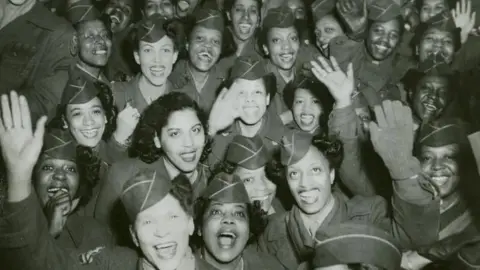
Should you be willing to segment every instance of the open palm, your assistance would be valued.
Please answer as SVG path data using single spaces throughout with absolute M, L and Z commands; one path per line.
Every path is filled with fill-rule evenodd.
M 344 72 L 339 66 L 335 58 L 333 57 L 330 58 L 330 64 L 326 59 L 322 57 L 318 57 L 316 61 L 311 61 L 312 68 L 312 72 L 318 80 L 324 84 L 329 90 L 333 97 L 337 102 L 341 101 L 350 100 L 355 88 L 354 84 L 353 67 L 351 63 L 347 66 L 347 73 Z
M 32 133 L 32 127 L 29 106 L 24 96 L 19 97 L 13 90 L 10 96 L 10 103 L 7 95 L 2 95 L 1 100 L 2 121 L 0 121 L 0 145 L 2 149 L 2 154 L 8 170 L 12 174 L 25 173 L 31 173 L 36 163 L 43 145 L 43 137 L 45 130 L 46 117 L 39 118 L 36 131 Z
M 465 43 L 468 38 L 468 36 L 474 27 L 475 24 L 476 12 L 472 13 L 471 4 L 471 0 L 462 0 L 456 3 L 456 8 L 451 10 L 451 13 L 455 23 L 456 27 L 461 28 L 461 38 L 462 44 Z

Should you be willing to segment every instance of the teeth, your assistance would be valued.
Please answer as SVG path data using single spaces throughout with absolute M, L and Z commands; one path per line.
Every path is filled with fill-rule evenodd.
M 227 237 L 236 238 L 236 235 L 234 233 L 228 232 L 223 232 L 225 233 L 221 233 L 220 236 L 223 237 Z
M 446 183 L 449 179 L 449 177 L 445 176 L 433 176 L 431 177 L 432 181 L 433 181 L 437 184 L 442 185 Z
M 166 69 L 165 68 L 161 67 L 152 67 L 151 66 L 150 71 L 155 72 L 162 72 Z
M 209 53 L 203 52 L 205 53 L 200 53 L 199 55 L 201 59 L 204 59 L 209 61 L 213 58 L 212 57 Z
M 94 54 L 99 55 L 104 55 L 108 52 L 105 50 L 96 50 L 94 53 Z
M 174 244 L 176 243 L 167 243 L 165 244 L 159 244 L 154 246 L 154 248 L 158 250 L 160 249 L 164 249 L 169 248 L 176 245 Z
M 423 106 L 432 111 L 436 110 L 436 107 L 433 105 L 429 103 L 424 103 Z
M 68 193 L 68 190 L 65 188 L 50 188 L 46 191 L 49 193 L 58 193 L 56 192 L 61 191 L 67 193 Z
M 378 50 L 383 51 L 387 50 L 388 48 L 386 46 L 380 45 L 374 45 L 376 46 Z
M 328 49 L 329 44 L 327 43 L 323 44 L 322 43 L 321 48 L 324 50 Z
M 280 57 L 281 57 L 283 61 L 287 62 L 292 61 L 293 57 L 293 54 L 281 54 Z
M 176 254 L 177 250 L 177 244 L 173 242 L 170 242 L 166 244 L 160 244 L 153 247 L 156 249 L 157 256 L 158 256 L 163 259 L 169 259 L 173 258 Z
M 267 196 L 256 197 L 252 197 L 252 201 L 263 201 L 268 199 L 269 197 L 269 195 L 265 195 Z
M 314 119 L 314 116 L 312 115 L 308 115 L 302 114 L 300 117 L 301 122 L 306 125 L 308 125 L 312 123 L 313 123 Z
M 252 26 L 251 24 L 239 24 L 239 28 L 242 33 L 244 33 L 244 34 L 249 32 Z
M 120 18 L 116 17 L 118 16 L 113 15 L 111 16 L 110 17 L 113 23 L 119 24 L 120 22 Z
M 299 192 L 299 196 L 302 201 L 308 204 L 312 204 L 312 203 L 316 202 L 319 194 L 319 191 L 316 189 L 312 189 L 314 190 Z
M 94 129 L 92 130 L 85 130 L 81 131 L 82 135 L 87 138 L 93 138 L 97 137 L 99 131 L 98 129 Z

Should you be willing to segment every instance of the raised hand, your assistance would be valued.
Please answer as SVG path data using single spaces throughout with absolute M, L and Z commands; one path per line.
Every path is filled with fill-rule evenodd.
M 35 132 L 32 131 L 31 115 L 27 101 L 23 95 L 19 97 L 15 91 L 10 92 L 10 101 L 8 95 L 1 95 L 1 101 L 2 121 L 0 121 L 0 145 L 2 150 L 2 154 L 7 167 L 7 171 L 9 175 L 28 177 L 30 181 L 31 174 L 40 154 L 43 143 L 43 138 L 45 131 L 45 123 L 47 119 L 45 116 L 40 118 L 37 123 Z
M 336 3 L 336 7 L 338 12 L 347 25 L 350 31 L 354 33 L 366 27 L 367 19 L 367 0 L 340 0 Z
M 391 101 L 387 100 L 382 103 L 382 106 L 375 106 L 374 110 L 376 117 L 376 122 L 371 122 L 369 128 L 370 128 L 371 140 L 376 151 L 382 158 L 385 164 L 390 171 L 394 179 L 405 179 L 414 175 L 405 175 L 409 173 L 407 166 L 411 163 L 414 139 L 414 129 L 412 113 L 409 107 L 404 105 L 399 101 Z
M 330 57 L 331 64 L 324 58 L 320 56 L 316 59 L 319 61 L 311 61 L 312 68 L 312 72 L 316 78 L 326 86 L 329 90 L 336 102 L 337 108 L 345 107 L 351 104 L 351 97 L 354 91 L 355 87 L 355 80 L 353 72 L 353 66 L 351 62 L 347 68 L 347 73 L 344 72 L 339 66 L 335 58 L 334 57 Z
M 456 8 L 451 10 L 451 13 L 455 23 L 456 27 L 461 28 L 461 43 L 464 44 L 468 40 L 468 36 L 474 29 L 475 22 L 476 18 L 476 12 L 472 13 L 471 6 L 471 0 L 461 0 L 456 3 Z
M 211 111 L 209 117 L 209 134 L 213 136 L 218 132 L 228 127 L 233 124 L 235 120 L 240 116 L 240 113 L 238 103 L 238 99 L 240 92 L 238 85 L 234 82 L 229 89 L 223 88 L 214 103 Z
M 119 143 L 124 144 L 130 137 L 134 131 L 139 121 L 140 115 L 137 109 L 131 106 L 128 102 L 126 106 L 118 115 L 117 118 L 117 127 L 114 133 L 114 137 Z

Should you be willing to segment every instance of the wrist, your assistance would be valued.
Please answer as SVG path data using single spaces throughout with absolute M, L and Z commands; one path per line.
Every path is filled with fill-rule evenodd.
M 8 184 L 7 201 L 13 203 L 22 201 L 29 197 L 32 191 L 32 187 L 31 178 L 30 176 L 21 176 L 18 174 L 14 175 L 10 174 L 8 176 Z
M 133 132 L 121 132 L 116 130 L 113 134 L 113 138 L 118 144 L 123 145 L 127 145 L 131 134 Z
M 342 100 L 337 100 L 334 105 L 334 109 L 340 109 L 345 108 L 352 105 L 352 102 L 350 98 L 347 100 L 348 99 Z

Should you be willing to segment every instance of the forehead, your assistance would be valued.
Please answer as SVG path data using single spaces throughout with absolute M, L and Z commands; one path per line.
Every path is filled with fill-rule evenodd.
M 450 145 L 436 146 L 437 147 L 423 145 L 421 148 L 422 155 L 423 154 L 435 154 L 439 155 L 446 154 L 454 154 L 459 152 L 460 148 L 458 144 L 448 144 Z
M 314 98 L 314 97 L 311 91 L 307 89 L 303 88 L 298 88 L 295 90 L 294 97 L 310 98 Z
M 216 201 L 211 201 L 208 208 L 212 208 L 226 210 L 246 210 L 247 208 L 247 207 L 246 203 L 227 203 Z
M 143 41 L 141 39 L 139 43 L 140 47 L 147 46 L 156 47 L 173 46 L 173 40 L 169 37 L 165 35 L 161 39 L 157 41 L 152 43 Z
M 430 84 L 443 85 L 447 85 L 448 83 L 448 81 L 447 77 L 436 75 L 428 75 L 426 76 L 425 76 L 419 81 L 419 85 Z
M 133 0 L 110 0 L 109 3 L 112 4 L 123 4 L 131 6 L 133 6 Z
M 268 33 L 271 36 L 287 36 L 293 34 L 297 34 L 297 31 L 294 26 L 289 26 L 291 27 L 284 28 L 274 27 L 269 30 Z
M 169 213 L 182 214 L 186 214 L 186 213 L 181 206 L 178 200 L 169 193 L 162 199 L 153 205 L 147 208 L 140 212 L 137 216 L 137 220 L 148 218 L 157 217 L 161 218 L 165 216 L 165 214 Z M 141 199 L 143 198 L 138 198 Z
M 340 25 L 334 16 L 330 14 L 327 14 L 317 21 L 316 26 L 319 27 L 326 25 L 332 26 L 336 26 L 340 27 Z
M 397 30 L 397 32 L 400 28 L 400 25 L 398 20 L 396 19 L 392 19 L 392 20 L 384 22 L 375 22 L 372 24 L 372 28 L 381 28 L 379 27 L 389 30 Z
M 308 152 L 296 163 L 289 166 L 289 168 L 295 169 L 296 168 L 303 168 L 308 167 L 314 164 L 318 165 L 319 164 L 320 164 L 324 167 L 328 167 L 329 164 L 327 159 L 326 158 L 315 146 L 311 145 L 310 146 Z
M 70 160 L 63 159 L 57 158 L 53 158 L 44 154 L 42 154 L 39 159 L 37 163 L 39 165 L 44 164 L 48 164 L 60 166 L 66 165 L 71 166 L 76 166 L 76 163 Z
M 198 25 L 194 27 L 192 31 L 192 35 L 201 36 L 212 36 L 221 37 L 222 35 L 221 31 L 220 31 L 216 29 L 207 28 L 203 26 L 199 25 Z
M 434 35 L 435 36 L 444 37 L 453 38 L 453 34 L 449 31 L 440 29 L 436 27 L 431 27 L 425 32 L 424 37 L 426 36 L 430 36 Z
M 201 123 L 196 113 L 193 109 L 189 108 L 186 108 L 186 109 L 175 111 L 170 114 L 166 128 L 176 128 L 180 129 L 184 128 L 189 129 L 194 126 Z
M 235 80 L 235 82 L 243 91 L 248 90 L 258 90 L 260 89 L 266 91 L 264 82 L 262 78 L 261 78 L 254 80 L 249 80 L 241 78 L 239 78 Z
M 95 30 L 100 31 L 107 30 L 107 28 L 104 23 L 100 20 L 93 20 L 91 21 L 86 21 L 81 23 L 80 26 L 79 30 L 80 32 L 95 31 Z
M 425 0 L 421 1 L 423 6 L 429 6 L 440 5 L 438 4 L 444 5 L 445 3 L 445 1 L 443 0 Z
M 72 110 L 75 109 L 88 109 L 94 107 L 102 107 L 102 105 L 100 99 L 97 97 L 95 97 L 89 101 L 85 103 L 79 104 L 69 104 L 68 103 L 67 108 Z
M 261 174 L 265 172 L 265 166 L 263 166 L 257 169 L 251 170 L 252 169 L 248 169 L 238 166 L 235 171 L 235 174 L 240 175 L 246 175 Z
M 249 7 L 249 6 L 253 6 L 257 7 L 258 4 L 257 3 L 255 0 L 236 0 L 234 3 L 234 5 L 239 5 Z
M 289 6 L 287 7 L 294 8 L 303 7 L 305 6 L 302 0 L 287 0 L 286 3 Z

